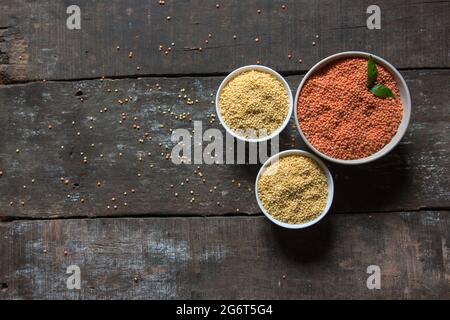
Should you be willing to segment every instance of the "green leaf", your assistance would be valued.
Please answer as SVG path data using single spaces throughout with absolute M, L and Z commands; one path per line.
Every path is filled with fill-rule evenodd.
M 377 69 L 375 61 L 374 61 L 372 56 L 369 56 L 368 62 L 367 75 L 367 85 L 369 89 L 373 87 L 376 81 L 378 73 L 377 74 Z
M 394 98 L 396 97 L 394 93 L 387 87 L 381 84 L 377 84 L 369 90 L 376 96 L 382 98 Z

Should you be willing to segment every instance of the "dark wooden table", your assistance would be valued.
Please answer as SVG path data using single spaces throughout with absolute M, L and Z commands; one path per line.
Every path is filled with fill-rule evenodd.
M 0 1 L 0 228 L 0 299 L 87 299 L 260 298 L 264 299 L 367 298 L 450 298 L 450 192 L 450 19 L 450 4 L 446 1 L 377 1 L 382 13 L 381 30 L 368 30 L 366 9 L 373 1 L 311 1 L 165 1 L 164 6 L 157 1 L 76 1 L 81 9 L 81 30 L 69 30 L 66 25 L 68 1 Z M 332 212 L 316 226 L 302 231 L 286 231 L 271 224 L 258 210 L 253 189 L 258 165 L 175 165 L 166 158 L 174 145 L 170 130 L 193 127 L 191 120 L 203 120 L 204 129 L 221 127 L 217 120 L 211 123 L 208 116 L 215 112 L 211 102 L 221 80 L 228 72 L 242 65 L 260 63 L 281 71 L 295 91 L 307 69 L 329 54 L 348 50 L 364 50 L 384 57 L 400 70 L 410 89 L 413 101 L 411 122 L 405 138 L 388 156 L 367 165 L 347 167 L 327 163 L 334 175 L 336 192 Z M 306 148 L 291 124 L 281 136 L 281 148 Z M 81 269 L 81 290 L 68 290 L 66 269 L 73 264 Z M 369 265 L 381 267 L 381 289 L 369 290 L 366 284 Z M 178 96 L 182 90 L 195 103 L 191 105 Z M 121 112 L 127 113 L 127 120 L 120 124 Z M 175 116 L 184 113 L 189 114 L 184 121 Z M 133 123 L 139 123 L 141 130 L 131 128 Z

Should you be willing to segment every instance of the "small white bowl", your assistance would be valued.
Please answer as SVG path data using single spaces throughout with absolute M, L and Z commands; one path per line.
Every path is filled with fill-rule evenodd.
M 400 142 L 406 131 L 410 120 L 411 110 L 411 99 L 409 90 L 407 85 L 401 74 L 397 71 L 395 67 L 385 60 L 375 55 L 369 53 L 357 51 L 348 51 L 332 55 L 320 61 L 309 70 L 302 80 L 298 88 L 295 99 L 295 110 L 294 112 L 297 128 L 302 138 L 309 147 L 316 153 L 322 157 L 332 162 L 351 165 L 367 163 L 375 160 L 385 155 L 389 152 Z M 337 159 L 329 156 L 316 149 L 308 140 L 302 131 L 298 118 L 297 112 L 298 108 L 298 100 L 303 86 L 309 78 L 311 76 L 321 68 L 336 60 L 344 58 L 369 58 L 371 55 L 376 63 L 383 66 L 388 72 L 392 74 L 399 88 L 400 96 L 403 106 L 403 117 L 398 129 L 392 140 L 381 149 L 375 153 L 365 158 L 350 160 Z
M 334 185 L 332 176 L 329 170 L 325 165 L 319 158 L 312 154 L 308 152 L 302 150 L 290 149 L 292 150 L 287 150 L 274 155 L 267 160 L 260 169 L 256 178 L 255 187 L 256 200 L 260 208 L 266 217 L 271 221 L 279 226 L 290 229 L 300 229 L 308 227 L 313 225 L 320 221 L 328 212 L 331 207 L 334 195 Z M 259 197 L 258 188 L 258 182 L 260 177 L 266 168 L 271 164 L 276 162 L 280 158 L 291 155 L 299 155 L 311 158 L 321 167 L 325 174 L 327 178 L 328 190 L 328 196 L 326 206 L 323 212 L 315 219 L 305 223 L 301 224 L 291 224 L 280 221 L 274 218 L 270 213 L 266 211 Z
M 281 131 L 285 128 L 289 121 L 293 110 L 293 98 L 291 90 L 288 84 L 282 76 L 278 73 L 272 69 L 264 66 L 258 65 L 247 65 L 239 68 L 230 73 L 222 82 L 219 87 L 216 94 L 215 104 L 216 108 L 216 112 L 220 122 L 228 133 L 234 137 L 240 140 L 248 142 L 261 142 L 269 140 L 281 133 Z M 288 112 L 284 121 L 281 126 L 270 135 L 255 139 L 251 138 L 242 137 L 238 135 L 232 130 L 228 126 L 223 119 L 221 115 L 219 103 L 221 91 L 225 86 L 231 79 L 239 74 L 251 70 L 256 70 L 264 72 L 271 74 L 277 78 L 284 86 L 288 94 L 289 103 Z

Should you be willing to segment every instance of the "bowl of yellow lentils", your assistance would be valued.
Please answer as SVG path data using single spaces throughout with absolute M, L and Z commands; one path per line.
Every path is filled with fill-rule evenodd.
M 238 139 L 248 142 L 263 142 L 275 137 L 285 128 L 288 123 L 292 113 L 293 107 L 293 98 L 291 90 L 288 84 L 281 75 L 272 69 L 261 65 L 248 65 L 237 69 L 232 72 L 224 79 L 220 85 L 216 95 L 216 112 L 220 122 L 228 133 Z
M 324 163 L 317 157 L 307 151 L 291 149 L 281 152 L 269 158 L 261 168 L 257 176 L 255 186 L 255 192 L 258 205 L 267 218 L 279 226 L 290 229 L 299 229 L 309 227 L 320 221 L 330 210 L 334 194 L 334 185 L 332 175 Z

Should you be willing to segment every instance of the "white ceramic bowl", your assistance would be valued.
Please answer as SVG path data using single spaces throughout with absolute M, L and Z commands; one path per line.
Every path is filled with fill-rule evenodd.
M 289 121 L 293 110 L 293 98 L 291 90 L 288 84 L 281 75 L 272 69 L 264 66 L 258 65 L 248 65 L 237 69 L 232 72 L 224 79 L 220 85 L 216 94 L 216 98 L 215 102 L 216 108 L 216 112 L 220 122 L 228 133 L 234 137 L 243 141 L 250 142 L 262 142 L 271 139 L 281 133 L 281 131 L 285 128 Z M 270 134 L 270 135 L 255 139 L 251 138 L 242 137 L 238 135 L 233 131 L 228 126 L 223 119 L 221 115 L 219 103 L 220 97 L 221 92 L 225 85 L 234 77 L 239 74 L 251 70 L 257 70 L 269 73 L 276 77 L 284 86 L 288 94 L 289 103 L 288 112 L 284 121 L 279 128 Z
M 333 199 L 334 195 L 334 185 L 332 176 L 329 170 L 325 165 L 319 158 L 312 154 L 308 152 L 302 150 L 290 149 L 292 150 L 287 150 L 274 155 L 267 160 L 260 169 L 256 178 L 255 187 L 255 193 L 258 205 L 266 217 L 274 223 L 282 227 L 290 229 L 300 229 L 308 227 L 313 225 L 320 221 L 328 212 L 332 204 Z M 258 188 L 258 182 L 260 177 L 266 168 L 271 164 L 277 161 L 278 159 L 290 155 L 299 155 L 311 158 L 322 168 L 327 178 L 328 188 L 328 196 L 326 206 L 323 212 L 315 219 L 305 223 L 301 224 L 291 224 L 280 221 L 274 218 L 270 213 L 266 211 L 259 197 Z
M 385 60 L 375 55 L 364 52 L 354 51 L 349 51 L 332 55 L 320 61 L 309 70 L 302 80 L 298 88 L 295 99 L 295 106 L 294 117 L 299 132 L 302 138 L 305 142 L 315 153 L 328 160 L 336 163 L 353 165 L 367 163 L 377 159 L 385 155 L 389 152 L 400 142 L 406 131 L 410 120 L 411 108 L 411 99 L 408 87 L 404 79 L 394 66 Z M 369 58 L 369 56 L 372 56 L 376 63 L 383 66 L 386 70 L 392 74 L 400 90 L 400 96 L 403 106 L 403 117 L 396 134 L 394 136 L 390 142 L 377 152 L 365 158 L 350 160 L 345 160 L 333 158 L 317 150 L 308 140 L 302 131 L 297 115 L 298 105 L 298 100 L 303 86 L 310 76 L 311 76 L 320 69 L 331 62 L 339 59 L 357 57 Z

